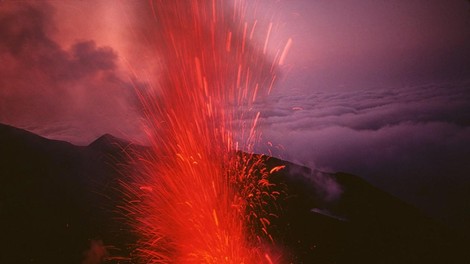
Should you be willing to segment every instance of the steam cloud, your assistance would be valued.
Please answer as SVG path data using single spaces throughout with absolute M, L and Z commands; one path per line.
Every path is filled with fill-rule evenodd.
M 0 122 L 26 128 L 42 135 L 84 144 L 104 133 L 112 133 L 119 136 L 124 136 L 135 133 L 138 117 L 134 107 L 133 87 L 121 79 L 117 72 L 117 54 L 109 47 L 99 47 L 91 40 L 75 42 L 68 50 L 62 47 L 50 37 L 54 30 L 53 10 L 50 6 L 43 4 L 30 4 L 18 2 L 8 4 L 3 2 L 0 14 L 0 82 Z

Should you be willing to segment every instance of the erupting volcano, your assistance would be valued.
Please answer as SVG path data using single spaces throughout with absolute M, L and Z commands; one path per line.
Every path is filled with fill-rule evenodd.
M 346 264 L 355 263 L 469 263 L 470 155 L 470 19 L 467 0 L 431 1 L 363 1 L 258 0 L 40 1 L 26 0 L 0 2 L 0 263 L 80 263 L 84 264 L 173 263 L 281 264 L 286 263 Z
M 254 143 L 260 138 L 256 128 L 259 112 L 250 112 L 250 105 L 259 97 L 268 95 L 276 79 L 277 67 L 285 57 L 290 41 L 277 54 L 270 62 L 267 58 L 267 48 L 272 28 L 272 22 L 264 29 L 259 26 L 256 20 L 251 22 L 245 21 L 249 6 L 242 1 L 156 1 L 151 3 L 159 34 L 155 47 L 162 56 L 162 69 L 157 86 L 138 91 L 145 115 L 145 127 L 152 151 L 136 160 L 137 172 L 130 183 L 123 183 L 130 195 L 125 210 L 140 239 L 136 247 L 136 256 L 144 263 L 274 263 L 281 258 L 269 249 L 273 242 L 269 231 L 271 219 L 277 215 L 275 201 L 281 194 L 280 188 L 271 183 L 262 157 L 254 154 L 240 154 L 241 150 L 252 153 Z M 263 34 L 266 38 L 259 43 L 255 40 L 254 34 Z

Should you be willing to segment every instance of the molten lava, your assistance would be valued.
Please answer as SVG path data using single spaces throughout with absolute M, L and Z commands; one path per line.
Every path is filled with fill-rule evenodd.
M 175 1 L 157 0 L 151 2 L 159 35 L 155 47 L 162 56 L 162 71 L 159 76 L 158 86 L 139 93 L 144 110 L 146 130 L 151 146 L 150 154 L 140 157 L 137 164 L 139 173 L 133 176 L 134 182 L 126 184 L 130 199 L 126 208 L 128 215 L 139 237 L 135 257 L 145 263 L 274 263 L 277 259 L 268 246 L 272 241 L 269 231 L 271 219 L 276 213 L 273 206 L 266 206 L 276 199 L 279 193 L 269 180 L 270 171 L 266 169 L 262 157 L 254 154 L 241 154 L 241 149 L 252 153 L 253 144 L 259 137 L 256 127 L 260 114 L 249 112 L 250 106 L 258 97 L 267 95 L 275 82 L 277 65 L 284 60 L 286 50 L 279 52 L 272 61 L 268 61 L 266 51 L 273 24 L 263 31 L 256 21 L 248 22 L 244 20 L 248 8 L 243 1 L 205 0 L 181 0 Z M 267 37 L 258 45 L 253 37 L 256 32 Z M 235 131 L 242 135 L 235 140 Z M 292 43 L 289 39 L 286 48 Z

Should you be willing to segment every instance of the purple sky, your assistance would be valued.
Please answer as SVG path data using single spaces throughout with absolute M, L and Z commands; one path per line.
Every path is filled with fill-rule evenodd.
M 286 23 L 280 34 L 291 36 L 295 41 L 289 58 L 293 65 L 288 84 L 303 89 L 325 89 L 348 88 L 353 89 L 373 86 L 418 84 L 424 82 L 458 79 L 469 76 L 470 64 L 470 3 L 466 0 L 416 0 L 386 1 L 364 0 L 360 1 L 346 0 L 315 0 L 313 1 L 281 1 L 282 18 Z
M 270 41 L 270 49 L 292 37 L 293 43 L 285 64 L 281 68 L 281 78 L 271 97 L 260 99 L 254 107 L 262 111 L 260 125 L 265 139 L 284 149 L 275 153 L 283 158 L 321 169 L 355 173 L 430 213 L 450 222 L 463 224 L 470 221 L 470 205 L 465 203 L 470 192 L 470 168 L 467 164 L 470 146 L 470 2 L 462 0 L 399 0 L 395 1 L 357 0 L 262 0 L 260 6 L 277 14 Z M 139 116 L 133 91 L 134 86 L 152 82 L 158 74 L 158 58 L 152 46 L 154 25 L 146 1 L 0 1 L 0 122 L 28 129 L 45 136 L 85 145 L 104 133 L 130 138 L 139 136 Z M 266 23 L 266 18 L 261 16 L 260 23 Z

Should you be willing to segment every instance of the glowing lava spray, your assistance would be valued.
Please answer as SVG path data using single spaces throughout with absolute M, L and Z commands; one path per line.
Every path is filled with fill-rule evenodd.
M 127 210 L 139 237 L 135 257 L 145 263 L 275 263 L 277 258 L 264 246 L 272 242 L 269 233 L 270 218 L 276 213 L 264 206 L 269 202 L 276 199 L 279 194 L 269 180 L 269 171 L 265 168 L 262 156 L 240 153 L 239 146 L 249 153 L 258 135 L 255 128 L 260 114 L 247 111 L 258 96 L 267 96 L 275 80 L 277 66 L 285 55 L 285 50 L 279 53 L 269 62 L 266 51 L 273 24 L 262 30 L 256 20 L 249 22 L 243 20 L 248 7 L 242 1 L 204 0 L 156 0 L 152 4 L 160 42 L 155 45 L 162 57 L 162 66 L 158 86 L 140 93 L 145 113 L 146 131 L 151 144 L 151 152 L 141 157 L 137 166 L 139 171 L 133 178 L 134 182 L 126 185 L 131 197 L 139 197 L 128 202 Z M 254 36 L 257 32 L 267 37 L 257 45 Z M 241 136 L 235 141 L 235 125 Z

